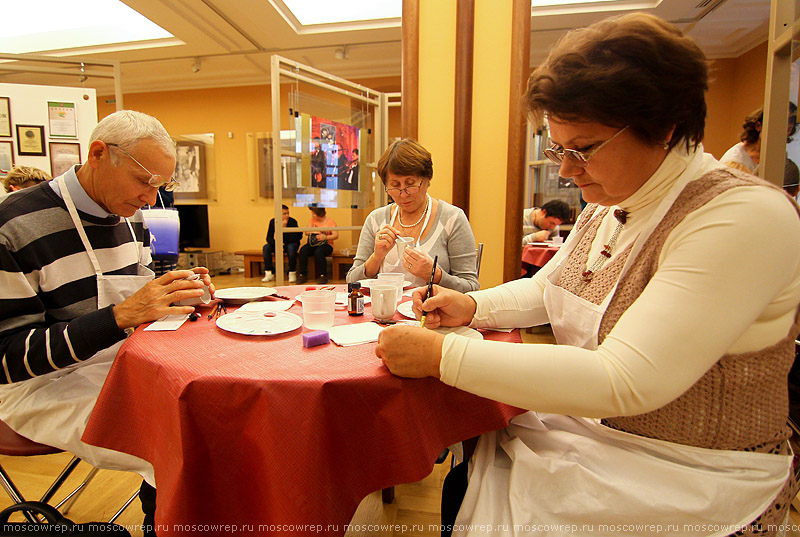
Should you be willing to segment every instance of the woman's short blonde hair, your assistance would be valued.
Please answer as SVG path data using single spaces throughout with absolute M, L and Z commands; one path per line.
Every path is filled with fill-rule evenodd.
M 17 165 L 12 168 L 4 178 L 1 179 L 6 192 L 12 192 L 12 186 L 16 186 L 20 188 L 26 188 L 51 179 L 53 177 L 48 173 L 35 167 L 29 166 Z
M 377 166 L 377 170 L 382 182 L 386 184 L 388 172 L 401 176 L 416 176 L 425 179 L 431 179 L 433 175 L 433 167 L 431 155 L 423 146 L 413 139 L 406 138 L 395 142 L 390 145 L 381 157 Z

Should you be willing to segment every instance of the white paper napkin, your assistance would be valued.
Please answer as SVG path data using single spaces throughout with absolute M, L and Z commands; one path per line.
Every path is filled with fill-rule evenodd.
M 143 330 L 148 331 L 173 331 L 178 329 L 189 318 L 189 314 L 177 314 L 173 315 L 167 315 L 159 319 L 148 326 Z
M 343 346 L 348 346 L 376 342 L 379 334 L 384 328 L 373 322 L 365 322 L 363 323 L 335 326 L 329 329 L 329 334 L 332 341 L 338 345 Z

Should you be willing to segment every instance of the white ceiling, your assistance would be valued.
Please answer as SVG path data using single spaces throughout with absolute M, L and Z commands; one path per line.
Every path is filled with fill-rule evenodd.
M 298 33 L 278 11 L 270 0 L 122 0 L 128 5 L 171 33 L 184 44 L 175 46 L 138 48 L 131 50 L 88 54 L 80 50 L 71 51 L 71 55 L 90 59 L 119 60 L 121 64 L 123 93 L 128 93 L 263 84 L 269 80 L 269 56 L 274 53 L 347 79 L 359 79 L 401 75 L 401 31 L 399 26 L 375 29 L 350 28 L 344 31 Z M 713 59 L 738 57 L 767 39 L 770 0 L 663 0 L 657 7 L 648 11 L 677 24 L 697 41 L 708 57 Z M 570 28 L 586 25 L 610 15 L 602 13 L 534 16 L 531 22 L 531 64 L 535 65 L 545 57 L 549 46 Z M 80 86 L 78 66 L 64 67 L 67 76 L 7 71 L 0 65 L 0 82 Z M 113 81 L 90 76 L 82 84 L 97 89 L 100 95 L 113 94 Z M 347 46 L 348 59 L 337 59 L 334 51 Z M 198 58 L 200 69 L 196 72 L 192 69 Z M 331 0 L 330 5 L 335 8 L 337 0 Z

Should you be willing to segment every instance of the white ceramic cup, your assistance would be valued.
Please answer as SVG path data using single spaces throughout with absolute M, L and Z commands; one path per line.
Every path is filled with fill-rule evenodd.
M 390 282 L 394 283 L 397 287 L 397 292 L 396 301 L 399 303 L 402 298 L 405 281 L 405 277 L 404 273 L 379 273 L 377 277 L 378 282 Z
M 334 326 L 334 318 L 336 291 L 320 290 L 301 292 L 301 298 L 303 310 L 303 318 L 304 324 L 307 328 L 317 330 L 324 330 Z
M 563 237 L 559 236 L 561 235 L 557 235 L 553 237 L 553 244 L 554 246 L 558 246 L 563 244 Z
M 204 285 L 202 288 L 203 292 L 202 296 L 182 300 L 175 303 L 173 305 L 182 306 L 195 306 L 209 304 L 212 298 L 208 286 Z M 196 273 L 184 279 L 188 280 L 197 280 L 202 277 Z
M 413 248 L 414 241 L 413 237 L 401 237 L 396 237 L 396 245 L 398 257 L 399 260 L 402 264 L 404 252 L 407 246 L 412 246 Z
M 397 303 L 397 287 L 393 282 L 379 283 L 375 282 L 370 286 L 371 306 L 373 317 L 380 321 L 390 320 L 395 314 Z

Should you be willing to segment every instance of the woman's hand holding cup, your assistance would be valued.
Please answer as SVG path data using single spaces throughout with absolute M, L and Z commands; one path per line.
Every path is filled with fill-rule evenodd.
M 402 262 L 403 267 L 407 272 L 428 282 L 433 268 L 433 258 L 421 251 L 411 247 L 407 246 L 404 251 Z M 441 279 L 440 277 L 434 279 L 434 283 Z
M 382 261 L 388 253 L 395 245 L 396 238 L 400 235 L 399 231 L 387 224 L 387 225 L 382 226 L 375 236 L 375 245 L 374 252 L 377 257 Z

